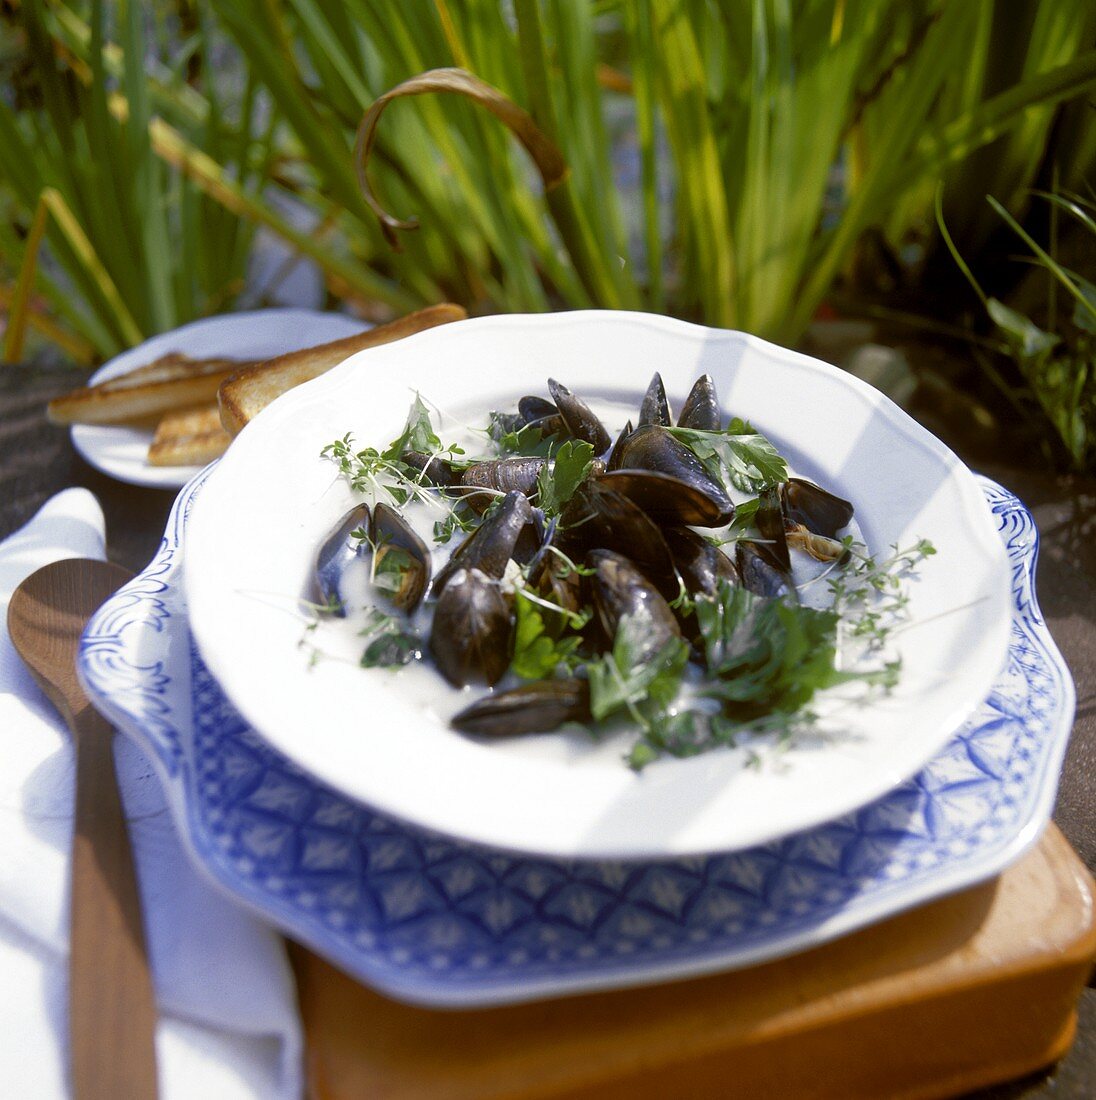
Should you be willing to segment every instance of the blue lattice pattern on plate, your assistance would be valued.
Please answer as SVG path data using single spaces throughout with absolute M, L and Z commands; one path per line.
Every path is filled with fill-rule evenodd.
M 177 819 L 195 858 L 221 885 L 299 939 L 365 980 L 401 998 L 436 1004 L 499 1003 L 726 969 L 798 950 L 997 872 L 1033 840 L 1048 817 L 1072 715 L 1072 684 L 1038 612 L 1032 585 L 1038 539 L 1031 516 L 1011 494 L 987 480 L 982 485 L 1010 554 L 1015 610 L 1008 667 L 960 732 L 922 771 L 878 801 L 818 828 L 743 852 L 667 862 L 587 863 L 532 859 L 437 837 L 372 812 L 314 781 L 248 729 L 190 643 L 180 574 L 183 526 L 201 476 L 180 496 L 158 559 L 95 618 L 85 641 L 82 672 L 102 709 L 152 751 L 165 777 Z

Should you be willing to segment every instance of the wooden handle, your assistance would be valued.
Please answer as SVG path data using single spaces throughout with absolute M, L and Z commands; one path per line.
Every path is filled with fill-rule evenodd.
M 145 944 L 132 852 L 114 771 L 111 726 L 89 705 L 73 718 L 77 768 L 75 820 L 71 875 L 70 1037 L 73 1092 L 77 1100 L 141 1100 L 157 1096 L 157 1080 L 154 1041 L 156 1014 Z

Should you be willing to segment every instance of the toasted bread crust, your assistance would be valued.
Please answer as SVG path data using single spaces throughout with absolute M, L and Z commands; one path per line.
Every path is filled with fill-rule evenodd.
M 148 452 L 148 463 L 154 466 L 171 466 L 202 465 L 222 455 L 232 439 L 221 425 L 218 408 L 214 401 L 199 406 L 169 411 L 160 421 Z
M 221 384 L 218 394 L 221 422 L 228 433 L 234 437 L 259 412 L 284 392 L 329 370 L 358 351 L 394 341 L 439 325 L 466 318 L 467 312 L 458 305 L 445 303 L 417 311 L 391 322 L 329 343 L 290 353 L 239 370 Z
M 81 387 L 51 401 L 47 407 L 47 416 L 54 423 L 118 424 L 138 421 L 171 409 L 214 401 L 219 387 L 226 379 L 251 362 L 224 358 L 202 359 L 198 360 L 173 352 L 128 373 L 90 387 Z

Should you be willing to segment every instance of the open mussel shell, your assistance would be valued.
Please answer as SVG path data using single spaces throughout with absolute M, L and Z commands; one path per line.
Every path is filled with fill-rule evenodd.
M 736 564 L 743 587 L 754 594 L 771 598 L 795 595 L 794 583 L 789 573 L 783 570 L 767 544 L 743 539 L 736 542 Z
M 691 499 L 698 502 L 704 498 L 701 508 L 704 519 L 677 519 L 670 522 L 687 523 L 712 527 L 723 526 L 734 517 L 734 505 L 721 482 L 712 475 L 693 451 L 659 425 L 642 425 L 633 431 L 622 446 L 620 457 L 621 466 L 605 477 L 619 478 L 624 472 L 649 471 L 670 476 L 689 486 Z
M 449 578 L 437 602 L 430 637 L 430 649 L 440 671 L 451 684 L 460 688 L 472 683 L 494 684 L 504 675 L 510 663 L 511 619 L 510 608 L 498 581 L 485 575 L 477 569 L 460 569 Z
M 601 480 L 588 480 L 577 488 L 560 515 L 554 544 L 574 562 L 581 563 L 590 550 L 607 549 L 627 555 L 667 599 L 672 599 L 678 594 L 678 581 L 670 552 L 658 526 L 644 510 L 623 495 L 605 487 Z
M 527 525 L 533 522 L 533 510 L 526 497 L 518 490 L 508 492 L 499 505 L 457 549 L 435 578 L 431 595 L 438 597 L 448 581 L 457 571 L 474 569 L 495 580 L 503 578 L 508 561 L 514 556 L 517 543 Z
M 373 557 L 372 574 L 374 587 L 398 609 L 408 614 L 415 610 L 421 602 L 430 579 L 430 552 L 423 541 L 406 522 L 400 514 L 386 504 L 380 503 L 374 508 L 370 535 Z
M 781 488 L 782 503 L 785 516 L 794 524 L 802 524 L 811 532 L 832 539 L 851 522 L 855 511 L 852 503 L 828 492 L 812 482 L 798 478 L 790 478 Z
M 475 463 L 464 470 L 460 478 L 462 492 L 469 506 L 479 514 L 483 514 L 500 493 L 508 493 L 515 490 L 530 497 L 536 490 L 540 472 L 550 463 L 546 457 L 527 457 L 521 456 L 496 459 Z
M 324 613 L 341 618 L 346 614 L 341 588 L 342 577 L 349 564 L 361 555 L 364 540 L 351 539 L 351 533 L 360 529 L 368 534 L 370 523 L 369 505 L 362 503 L 349 510 L 320 542 L 309 572 L 307 599 Z
M 518 403 L 518 412 L 522 419 L 523 423 L 527 425 L 546 418 L 558 415 L 558 410 L 554 403 L 540 396 L 528 395 L 521 398 Z
M 451 719 L 451 725 L 460 731 L 490 736 L 498 736 L 551 731 L 570 721 L 585 722 L 590 716 L 588 682 L 577 677 L 529 682 L 509 691 L 489 695 L 473 703 Z
M 627 617 L 632 622 L 636 637 L 642 640 L 634 656 L 638 664 L 653 658 L 670 640 L 682 636 L 677 621 L 669 604 L 636 565 L 625 556 L 608 550 L 596 549 L 587 554 L 586 565 L 594 569 L 593 575 L 587 578 L 595 611 L 606 637 L 611 643 L 622 620 Z
M 565 386 L 553 379 L 548 379 L 548 387 L 557 408 L 564 421 L 568 433 L 571 437 L 592 444 L 595 455 L 601 455 L 610 447 L 612 440 L 602 423 L 585 402 L 578 398 Z
M 657 371 L 651 381 L 641 404 L 638 421 L 639 425 L 651 425 L 670 426 L 672 422 L 669 406 L 662 378 Z
M 722 415 L 720 410 L 713 380 L 709 374 L 703 374 L 694 384 L 682 408 L 677 426 L 698 430 L 711 431 L 720 431 L 722 426 Z

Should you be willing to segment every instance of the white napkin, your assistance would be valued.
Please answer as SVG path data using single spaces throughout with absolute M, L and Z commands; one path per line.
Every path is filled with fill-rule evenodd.
M 25 527 L 0 544 L 0 1055 L 6 1095 L 44 1098 L 68 1096 L 67 1055 L 68 868 L 72 833 L 74 767 L 71 737 L 13 650 L 6 628 L 7 605 L 16 584 L 40 566 L 63 557 L 104 557 L 104 520 L 97 500 L 84 489 L 69 489 L 52 498 Z M 291 973 L 281 939 L 270 929 L 215 891 L 192 868 L 176 834 L 159 782 L 145 757 L 127 737 L 115 740 L 115 759 L 132 836 L 159 1012 L 156 1041 L 161 1098 L 205 1097 L 227 1100 L 298 1098 L 302 1090 L 302 1041 Z

